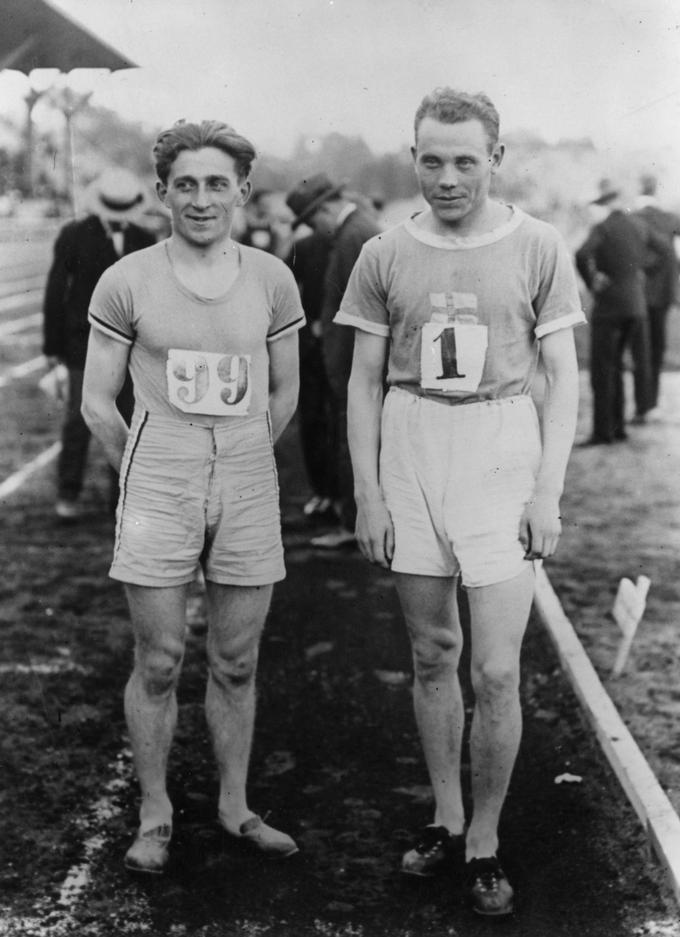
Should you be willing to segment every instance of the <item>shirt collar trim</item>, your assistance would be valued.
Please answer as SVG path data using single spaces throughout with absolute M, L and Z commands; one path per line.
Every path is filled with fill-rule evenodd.
M 511 210 L 511 215 L 509 219 L 493 230 L 482 234 L 467 236 L 443 236 L 425 230 L 416 224 L 414 215 L 403 223 L 407 232 L 417 240 L 427 245 L 448 250 L 460 250 L 476 248 L 497 242 L 517 229 L 526 216 L 522 210 L 512 205 L 507 205 Z

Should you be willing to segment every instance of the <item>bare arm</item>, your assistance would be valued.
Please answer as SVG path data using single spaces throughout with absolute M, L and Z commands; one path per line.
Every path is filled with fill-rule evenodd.
M 293 333 L 268 344 L 269 360 L 269 408 L 272 424 L 273 440 L 277 440 L 294 414 L 297 404 L 299 388 L 299 341 L 297 333 Z
M 353 468 L 357 511 L 356 533 L 359 547 L 366 558 L 388 569 L 394 552 L 394 537 L 392 521 L 382 498 L 379 481 L 379 460 L 384 367 L 387 351 L 387 339 L 356 329 L 352 370 L 348 387 L 348 436 Z
M 93 327 L 90 334 L 84 375 L 82 413 L 84 419 L 92 433 L 102 444 L 108 460 L 115 470 L 119 471 L 128 435 L 128 429 L 116 405 L 116 399 L 122 387 L 125 378 L 129 354 L 129 346 L 108 337 Z
M 563 491 L 565 474 L 575 434 L 579 395 L 578 372 L 572 329 L 563 329 L 544 336 L 541 340 L 541 354 L 546 374 L 546 391 L 542 419 L 543 453 L 533 496 L 526 508 L 520 525 L 520 540 L 527 550 L 529 558 L 548 557 L 555 552 L 561 529 L 559 501 Z

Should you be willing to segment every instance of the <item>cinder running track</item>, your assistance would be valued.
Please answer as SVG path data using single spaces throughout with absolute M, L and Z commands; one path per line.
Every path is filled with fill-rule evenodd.
M 467 907 L 461 882 L 453 876 L 415 883 L 399 875 L 399 861 L 413 831 L 431 819 L 431 798 L 411 711 L 409 655 L 391 580 L 350 551 L 323 555 L 310 550 L 301 508 L 307 495 L 294 426 L 278 448 L 289 578 L 277 587 L 261 656 L 258 718 L 251 774 L 251 806 L 299 838 L 302 853 L 282 865 L 266 864 L 233 848 L 215 828 L 215 776 L 202 714 L 205 669 L 201 594 L 189 602 L 192 624 L 180 697 L 179 730 L 171 766 L 171 792 L 176 808 L 176 834 L 168 876 L 148 882 L 128 877 L 120 862 L 135 824 L 137 788 L 131 783 L 121 701 L 132 652 L 121 588 L 106 578 L 113 529 L 105 511 L 107 478 L 96 449 L 83 522 L 75 528 L 57 527 L 52 518 L 53 486 L 49 467 L 34 473 L 0 505 L 0 624 L 3 636 L 0 688 L 0 785 L 4 833 L 0 841 L 0 937 L 118 937 L 122 934 L 157 937 L 316 937 L 477 937 L 497 928 L 510 937 L 678 937 L 677 910 L 633 812 L 586 725 L 541 625 L 533 619 L 526 639 L 522 685 L 525 714 L 524 739 L 503 818 L 504 861 L 518 888 L 517 913 L 503 924 L 479 920 Z M 0 424 L 5 435 L 25 426 L 33 431 L 32 452 L 55 441 L 59 420 L 33 391 L 18 389 L 10 398 L 14 421 Z

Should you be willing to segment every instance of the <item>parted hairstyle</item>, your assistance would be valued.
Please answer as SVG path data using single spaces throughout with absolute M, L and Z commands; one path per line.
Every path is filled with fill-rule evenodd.
M 500 123 L 499 114 L 490 99 L 483 93 L 469 93 L 457 91 L 449 87 L 440 87 L 424 97 L 416 112 L 414 122 L 415 138 L 417 143 L 419 125 L 425 117 L 431 117 L 443 123 L 457 123 L 475 119 L 480 121 L 484 127 L 489 140 L 490 150 L 498 143 Z
M 233 158 L 240 182 L 248 177 L 257 154 L 252 143 L 236 132 L 234 128 L 222 122 L 205 120 L 197 124 L 180 119 L 171 128 L 161 132 L 156 139 L 152 152 L 158 178 L 165 186 L 172 165 L 182 151 L 188 150 L 195 151 L 208 147 L 215 147 Z

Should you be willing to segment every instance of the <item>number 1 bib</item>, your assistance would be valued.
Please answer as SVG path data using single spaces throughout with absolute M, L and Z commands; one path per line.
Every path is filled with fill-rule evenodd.
M 220 416 L 242 416 L 248 414 L 252 394 L 250 377 L 251 355 L 224 354 L 180 349 L 169 349 L 166 370 L 169 400 L 171 404 L 186 413 Z
M 476 392 L 482 379 L 488 344 L 488 328 L 478 322 L 476 312 L 477 299 L 475 295 L 455 293 L 438 294 L 432 293 L 429 298 L 433 309 L 432 320 L 423 326 L 421 332 L 421 387 L 426 389 L 452 393 L 459 392 Z

